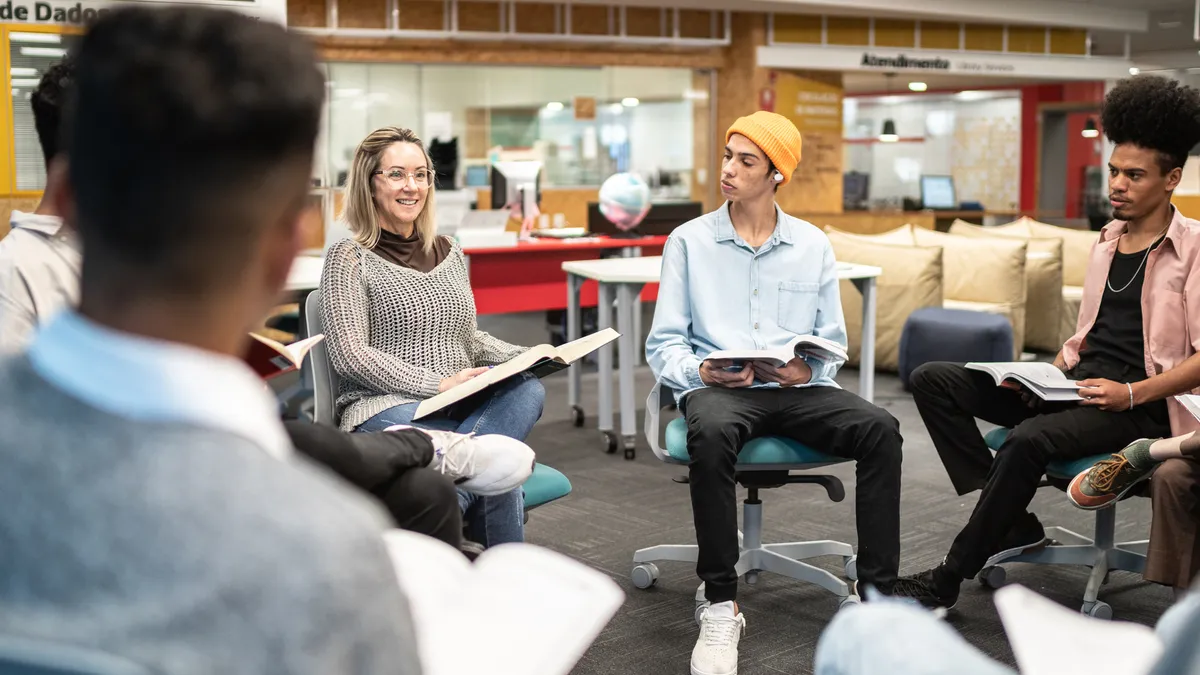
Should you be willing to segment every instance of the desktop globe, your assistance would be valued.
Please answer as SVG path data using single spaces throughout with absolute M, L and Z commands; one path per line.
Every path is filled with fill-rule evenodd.
M 638 176 L 628 173 L 618 173 L 605 180 L 599 191 L 599 210 L 620 232 L 628 232 L 636 227 L 645 217 L 651 206 L 650 191 L 648 185 Z

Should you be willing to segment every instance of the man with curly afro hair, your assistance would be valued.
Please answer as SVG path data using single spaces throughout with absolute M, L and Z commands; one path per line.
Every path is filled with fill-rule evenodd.
M 982 490 L 977 505 L 940 566 L 907 578 L 925 589 L 917 598 L 928 607 L 950 607 L 956 603 L 961 582 L 977 575 L 993 555 L 1045 546 L 1043 526 L 1028 508 L 1048 464 L 1143 447 L 1148 439 L 1189 433 L 1200 425 L 1173 397 L 1200 387 L 1200 223 L 1180 213 L 1170 202 L 1190 150 L 1200 142 L 1200 91 L 1161 77 L 1142 74 L 1117 83 L 1103 102 L 1102 126 L 1115 147 L 1109 161 L 1109 191 L 1115 219 L 1103 229 L 1091 253 L 1076 334 L 1066 341 L 1053 363 L 1080 386 L 1078 401 L 1048 403 L 1019 388 L 997 387 L 989 375 L 949 363 L 926 363 L 910 378 L 915 401 L 958 494 Z M 1200 562 L 1200 543 L 1196 535 L 1200 466 L 1180 459 L 1172 466 L 1162 465 L 1154 479 L 1156 514 L 1146 578 L 1185 588 Z M 1153 465 L 1146 453 L 1127 450 L 1072 482 L 1071 497 L 1082 508 L 1101 508 L 1120 498 L 1152 474 Z M 1011 429 L 994 458 L 979 431 L 976 418 Z

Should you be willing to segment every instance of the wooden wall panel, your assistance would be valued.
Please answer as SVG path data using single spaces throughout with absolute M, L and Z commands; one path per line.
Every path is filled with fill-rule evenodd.
M 609 28 L 610 20 L 609 7 L 598 5 L 580 5 L 571 5 L 571 33 L 582 35 L 605 35 L 610 34 Z M 616 30 L 614 22 L 613 34 Z
M 960 25 L 956 23 L 940 22 L 924 22 L 920 22 L 920 47 L 927 49 L 942 49 L 957 50 L 960 45 Z
M 34 211 L 40 201 L 40 197 L 0 197 L 0 238 L 6 235 L 10 229 L 9 222 L 11 218 L 11 214 L 13 210 L 19 210 L 28 213 Z
M 493 2 L 481 2 L 467 1 L 458 3 L 458 26 L 460 30 L 484 32 L 499 32 L 501 27 L 500 18 L 501 4 Z
M 488 110 L 484 108 L 468 108 L 466 112 L 466 119 L 467 127 L 463 151 L 464 159 L 483 159 L 487 157 L 490 144 L 490 118 Z
M 521 33 L 550 34 L 557 32 L 556 15 L 556 5 L 548 3 L 526 2 L 520 2 L 515 5 L 516 23 L 516 30 Z
M 1087 31 L 1078 29 L 1058 28 L 1050 28 L 1050 50 L 1051 54 L 1070 55 L 1085 55 L 1087 51 Z
M 385 0 L 338 0 L 338 26 L 346 28 L 363 28 L 378 29 L 387 27 L 387 5 Z
M 857 17 L 826 17 L 826 39 L 828 44 L 845 45 L 867 45 L 869 41 L 869 19 Z
M 784 210 L 790 215 L 805 220 L 820 228 L 831 226 L 840 230 L 857 234 L 879 234 L 909 224 L 931 230 L 935 228 L 935 216 L 931 211 L 911 212 L 877 212 L 855 211 L 839 213 L 816 213 L 802 209 L 792 210 Z
M 1044 54 L 1046 49 L 1046 31 L 1043 27 L 1021 26 L 1009 26 L 1008 31 L 1008 37 L 1007 48 L 1009 52 Z
M 718 152 L 710 133 L 713 113 L 712 102 L 710 98 L 693 99 L 693 169 L 691 179 L 691 198 L 704 204 L 706 212 L 717 208 L 713 187 L 718 180 L 719 166 Z M 709 72 L 694 72 L 692 78 L 692 90 L 709 93 L 711 76 Z
M 698 10 L 679 10 L 680 36 L 686 38 L 697 38 L 704 39 L 720 37 L 722 33 L 723 16 L 718 14 L 715 21 L 712 12 Z
M 874 24 L 874 45 L 881 47 L 888 47 L 911 48 L 915 46 L 915 21 L 909 20 L 883 19 L 875 19 Z
M 289 26 L 302 27 L 322 27 L 326 25 L 326 9 L 324 0 L 287 0 L 287 20 Z
M 443 30 L 446 25 L 446 17 L 445 4 L 440 0 L 406 0 L 399 3 L 399 24 L 401 29 L 412 30 Z
M 638 48 L 621 48 L 592 45 L 559 45 L 520 43 L 516 42 L 500 44 L 489 42 L 474 43 L 433 40 L 356 39 L 340 37 L 319 37 L 315 39 L 321 59 L 329 61 L 411 63 L 490 64 L 597 67 L 602 66 L 641 66 L 667 68 L 720 68 L 725 62 L 724 52 L 719 48 L 667 49 L 654 47 Z
M 627 7 L 625 13 L 626 35 L 641 37 L 659 37 L 670 34 L 669 30 L 664 32 L 663 12 L 661 8 L 633 7 Z
M 988 25 L 966 24 L 965 29 L 965 49 L 979 51 L 1002 51 L 1004 40 L 1002 27 Z
M 774 19 L 774 38 L 775 42 L 810 44 L 820 44 L 822 36 L 822 17 L 814 15 L 782 14 L 775 14 Z

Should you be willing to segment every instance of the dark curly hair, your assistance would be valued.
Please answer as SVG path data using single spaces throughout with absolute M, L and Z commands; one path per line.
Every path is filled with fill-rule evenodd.
M 46 70 L 30 99 L 37 133 L 46 164 L 59 152 L 62 118 L 67 98 L 73 88 L 75 67 L 73 57 L 68 56 Z
M 1200 91 L 1171 79 L 1149 74 L 1142 74 L 1120 81 L 1106 96 L 1102 112 L 1102 125 L 1106 135 L 1114 145 L 1129 144 L 1159 152 L 1159 167 L 1165 173 L 1184 166 L 1189 153 L 1200 141 Z

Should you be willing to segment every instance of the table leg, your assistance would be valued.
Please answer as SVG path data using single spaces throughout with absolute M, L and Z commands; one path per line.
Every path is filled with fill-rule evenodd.
M 580 292 L 584 279 L 578 275 L 567 273 L 567 342 L 581 338 L 581 325 Z M 578 363 L 570 365 L 568 384 L 568 400 L 574 426 L 582 427 L 585 420 L 585 415 L 580 403 L 582 365 Z
M 633 284 L 618 284 L 617 289 L 617 329 L 620 334 L 618 341 L 619 347 L 619 393 L 621 438 L 625 459 L 630 460 L 635 458 L 636 426 L 634 367 L 637 337 L 633 330 L 633 313 L 636 307 L 635 300 L 641 285 Z
M 876 311 L 876 279 L 872 277 L 853 280 L 862 295 L 862 304 L 863 308 L 860 365 L 860 396 L 868 402 L 873 402 L 875 365 Z
M 606 451 L 611 453 L 616 451 L 618 444 L 616 435 L 613 431 L 612 352 L 612 343 L 607 343 L 598 349 L 598 427 L 607 440 Z M 598 282 L 597 325 L 598 332 L 612 326 L 612 287 L 608 284 Z
M 642 333 L 642 317 L 640 292 L 633 297 L 633 317 L 632 330 L 635 342 L 634 349 L 634 366 L 642 365 L 642 350 L 645 344 L 641 339 Z M 641 257 L 644 250 L 640 247 L 627 247 L 622 250 L 622 257 L 629 258 Z

